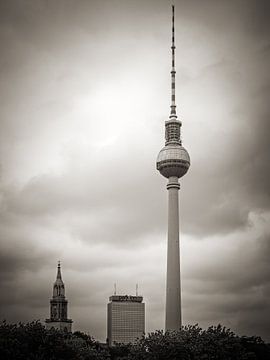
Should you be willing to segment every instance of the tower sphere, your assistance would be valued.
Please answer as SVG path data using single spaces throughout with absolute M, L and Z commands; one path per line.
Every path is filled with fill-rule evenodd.
M 162 175 L 167 178 L 172 177 L 176 177 L 180 178 L 185 175 L 189 168 L 190 164 L 190 158 L 188 153 L 186 149 L 180 145 L 177 144 L 173 145 L 167 145 L 160 151 L 158 155 L 156 164 L 157 168 Z

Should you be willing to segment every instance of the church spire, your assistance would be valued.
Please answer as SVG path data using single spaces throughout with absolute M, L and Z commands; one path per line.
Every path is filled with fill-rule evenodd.
M 176 50 L 175 44 L 175 40 L 174 21 L 174 5 L 172 5 L 172 40 L 171 51 L 172 59 L 171 78 L 171 107 L 170 118 L 177 118 L 176 112 L 175 91 L 175 77 L 176 73 L 175 66 L 175 48 Z
M 58 261 L 57 276 L 56 280 L 57 279 L 58 279 L 62 280 L 61 273 L 61 265 L 60 261 Z
M 72 320 L 67 318 L 68 310 L 68 302 L 65 297 L 65 286 L 62 279 L 61 272 L 61 265 L 59 260 L 58 262 L 57 271 L 57 275 L 53 287 L 53 295 L 50 301 L 50 318 L 46 320 L 46 328 L 49 329 L 53 327 L 57 329 L 66 331 L 71 332 L 72 326 Z
M 58 261 L 57 272 L 56 281 L 54 282 L 53 293 L 53 297 L 64 297 L 65 295 L 65 287 L 62 279 L 61 272 L 61 266 L 60 261 Z

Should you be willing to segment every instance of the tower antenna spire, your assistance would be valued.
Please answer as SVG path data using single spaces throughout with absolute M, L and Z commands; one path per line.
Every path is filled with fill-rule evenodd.
M 171 51 L 172 59 L 171 78 L 171 106 L 170 118 L 177 118 L 176 111 L 175 92 L 175 77 L 176 73 L 175 66 L 175 48 L 176 50 L 175 43 L 175 37 L 174 18 L 174 5 L 172 5 L 172 40 Z

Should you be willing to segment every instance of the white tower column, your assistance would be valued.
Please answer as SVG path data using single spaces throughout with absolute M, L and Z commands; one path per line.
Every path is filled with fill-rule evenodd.
M 167 257 L 167 273 L 166 296 L 166 309 L 165 330 L 178 330 L 181 326 L 181 297 L 180 274 L 180 258 L 179 235 L 179 208 L 178 193 L 180 186 L 177 177 L 169 177 L 167 188 L 168 190 L 168 234 Z

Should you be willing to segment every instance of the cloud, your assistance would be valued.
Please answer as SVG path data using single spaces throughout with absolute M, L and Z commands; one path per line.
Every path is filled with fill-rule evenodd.
M 262 51 L 251 61 L 240 65 L 243 73 L 241 83 L 238 85 L 238 79 L 233 79 L 233 73 L 237 71 L 238 66 L 222 64 L 215 68 L 210 67 L 202 79 L 193 79 L 195 91 L 204 97 L 203 90 L 211 85 L 211 91 L 215 92 L 214 99 L 209 98 L 205 100 L 213 103 L 214 112 L 208 112 L 208 107 L 202 108 L 202 116 L 197 118 L 192 128 L 192 134 L 200 136 L 198 148 L 192 149 L 191 157 L 192 163 L 190 173 L 183 181 L 183 227 L 184 231 L 197 234 L 199 236 L 220 233 L 227 233 L 250 225 L 248 220 L 250 212 L 255 211 L 260 212 L 269 210 L 269 180 L 270 175 L 269 162 L 269 143 L 266 135 L 269 131 L 269 112 L 267 101 L 269 94 L 267 84 L 269 80 L 265 75 L 260 83 L 253 81 L 254 74 L 247 73 L 251 66 L 261 63 Z M 230 108 L 223 107 L 224 112 L 220 112 L 220 101 L 230 104 Z M 256 75 L 258 79 L 265 69 L 265 59 L 261 73 Z M 220 88 L 215 90 L 213 86 L 219 84 Z M 211 84 L 211 77 L 215 77 L 215 82 Z M 185 143 L 190 141 L 188 137 Z M 192 200 L 189 199 L 192 192 Z M 248 83 L 249 76 L 251 84 Z
M 268 258 L 270 249 L 269 226 L 265 227 L 269 217 L 262 218 L 252 214 L 254 227 L 248 229 L 244 232 L 237 232 L 222 238 L 217 237 L 200 242 L 189 239 L 184 242 L 182 255 L 183 297 L 185 319 L 192 323 L 197 322 L 204 326 L 210 326 L 209 318 L 216 323 L 223 323 L 242 334 L 259 334 L 267 340 L 269 332 L 269 325 L 267 320 L 270 309 L 267 300 L 269 289 L 269 273 Z

